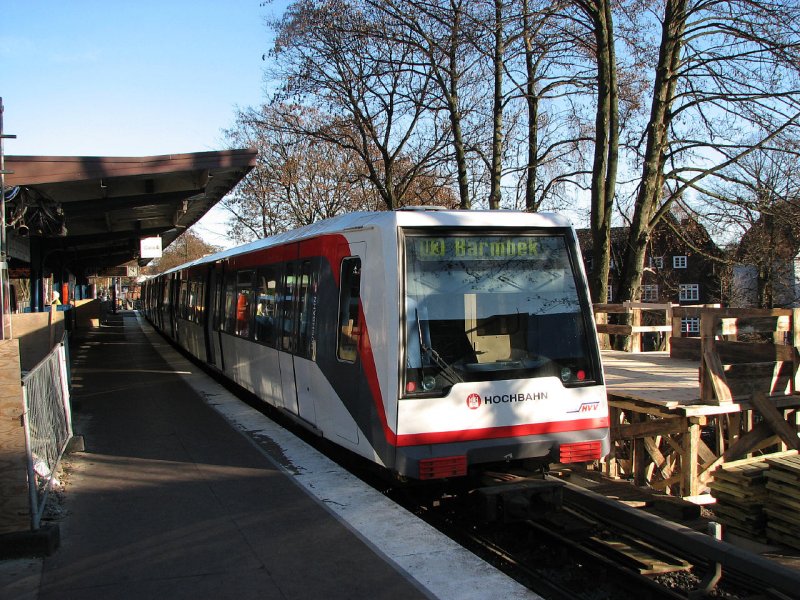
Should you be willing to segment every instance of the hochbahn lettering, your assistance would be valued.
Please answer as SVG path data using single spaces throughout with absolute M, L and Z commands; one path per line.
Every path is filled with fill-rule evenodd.
M 545 400 L 549 397 L 547 392 L 529 392 L 527 393 L 520 393 L 502 394 L 481 396 L 473 393 L 468 396 L 466 402 L 468 407 L 473 410 L 479 408 L 482 404 L 488 407 L 495 404 L 513 403 Z
M 495 404 L 532 401 L 541 400 L 546 400 L 548 396 L 547 392 L 537 392 L 535 393 L 524 393 L 508 394 L 489 396 L 483 396 L 483 402 L 488 405 Z

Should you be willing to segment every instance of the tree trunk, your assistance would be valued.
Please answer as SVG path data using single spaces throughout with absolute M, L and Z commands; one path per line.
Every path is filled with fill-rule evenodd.
M 460 202 L 460 208 L 465 210 L 471 208 L 471 201 L 469 195 L 469 186 L 466 153 L 461 124 L 461 117 L 459 97 L 459 70 L 457 58 L 457 51 L 459 47 L 459 38 L 461 34 L 461 6 L 454 6 L 452 28 L 450 33 L 448 63 L 449 89 L 447 101 L 452 130 L 455 162 L 456 162 Z
M 528 124 L 527 133 L 528 141 L 525 189 L 525 204 L 527 212 L 536 212 L 540 206 L 536 196 L 536 184 L 538 169 L 538 123 L 539 99 L 536 90 L 536 66 L 533 53 L 532 40 L 532 33 L 530 29 L 530 18 L 527 0 L 523 0 L 523 31 L 525 51 L 526 73 L 527 77 L 526 84 L 526 101 L 528 113 Z
M 586 6 L 592 20 L 597 49 L 597 86 L 596 135 L 591 190 L 590 227 L 592 234 L 594 256 L 593 267 L 589 282 L 593 300 L 602 303 L 607 301 L 611 246 L 611 223 L 617 171 L 619 130 L 618 115 L 618 90 L 613 22 L 609 0 L 598 0 Z
M 644 268 L 645 255 L 651 232 L 657 222 L 655 218 L 661 205 L 665 157 L 668 146 L 668 132 L 671 119 L 671 108 L 675 95 L 682 44 L 686 23 L 686 0 L 667 0 L 650 114 L 648 126 L 642 178 L 638 192 L 625 255 L 618 298 L 622 301 L 639 299 L 641 294 L 641 281 Z
M 501 189 L 503 119 L 503 66 L 504 44 L 503 13 L 504 5 L 503 0 L 495 0 L 494 43 L 493 67 L 494 73 L 492 149 L 490 183 L 489 208 L 495 210 L 500 208 Z

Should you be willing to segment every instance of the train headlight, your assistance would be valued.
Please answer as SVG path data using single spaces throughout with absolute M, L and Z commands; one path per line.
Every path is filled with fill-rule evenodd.
M 572 375 L 572 373 L 571 369 L 567 367 L 562 367 L 560 375 L 562 382 L 567 382 L 571 379 Z
M 423 390 L 427 391 L 431 390 L 435 387 L 436 383 L 436 378 L 430 375 L 428 375 L 423 378 L 422 382 L 422 386 Z

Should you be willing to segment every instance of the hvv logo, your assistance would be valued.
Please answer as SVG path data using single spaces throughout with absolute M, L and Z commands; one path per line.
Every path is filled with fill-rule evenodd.
M 599 407 L 599 400 L 594 402 L 585 402 L 580 405 L 578 409 L 572 411 L 568 411 L 568 413 L 566 414 L 583 413 L 597 411 Z

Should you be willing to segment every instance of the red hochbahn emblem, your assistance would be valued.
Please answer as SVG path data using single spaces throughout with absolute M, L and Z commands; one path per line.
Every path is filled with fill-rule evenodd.
M 476 409 L 480 407 L 482 402 L 480 395 L 476 393 L 473 393 L 468 396 L 466 400 L 467 406 L 471 409 Z

